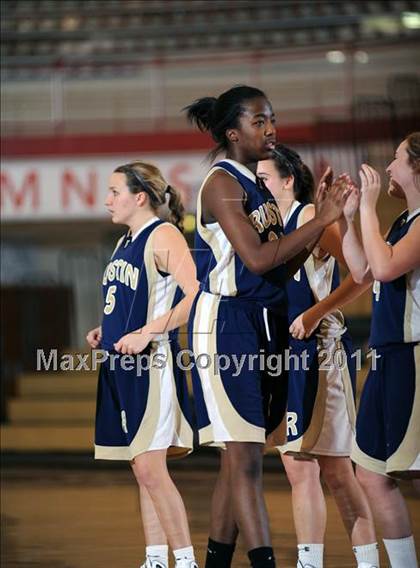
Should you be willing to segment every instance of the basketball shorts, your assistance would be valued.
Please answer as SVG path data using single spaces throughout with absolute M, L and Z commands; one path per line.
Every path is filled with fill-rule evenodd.
M 287 422 L 286 429 L 287 443 L 279 448 L 282 453 L 298 453 L 304 455 L 319 455 L 343 457 L 350 456 L 355 430 L 355 393 L 356 365 L 350 336 L 346 332 L 341 338 L 311 338 L 306 341 L 290 338 L 290 353 Z
M 408 343 L 375 348 L 372 364 L 362 392 L 356 425 L 356 438 L 351 457 L 356 463 L 373 472 L 397 476 L 407 472 L 420 473 L 420 344 Z
M 287 377 L 282 368 L 282 354 L 287 346 L 288 336 L 287 316 L 280 317 L 257 303 L 237 298 L 231 298 L 200 292 L 196 298 L 190 317 L 189 328 L 189 344 L 194 356 L 192 374 L 194 397 L 200 444 L 220 446 L 229 441 L 266 443 L 267 436 L 270 445 L 277 445 L 279 440 L 284 440 L 284 434 L 279 429 L 286 410 L 287 396 Z
M 116 353 L 109 353 L 109 358 L 101 366 L 98 382 L 95 436 L 95 459 L 130 460 L 146 451 L 168 449 L 168 456 L 181 456 L 191 452 L 193 445 L 193 433 L 191 425 L 191 412 L 185 373 L 174 363 L 179 349 L 177 343 L 167 341 L 158 343 L 156 348 L 148 353 L 149 359 L 143 357 L 141 361 L 134 356 L 133 369 L 122 356 L 111 358 Z

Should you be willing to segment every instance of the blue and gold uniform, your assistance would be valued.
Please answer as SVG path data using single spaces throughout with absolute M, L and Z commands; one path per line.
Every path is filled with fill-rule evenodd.
M 420 266 L 390 282 L 375 282 L 373 288 L 373 300 L 370 345 L 373 351 L 372 366 L 365 383 L 361 398 L 356 427 L 356 441 L 352 454 L 352 459 L 367 469 L 382 474 L 398 475 L 399 472 L 420 471 Z M 392 226 L 387 238 L 389 244 L 394 245 L 406 235 L 415 221 L 420 215 L 418 208 L 410 214 L 406 211 L 399 216 Z
M 354 398 L 356 371 L 352 344 L 342 312 L 338 309 L 322 319 L 318 327 L 309 338 L 301 340 L 290 337 L 290 354 L 287 423 L 287 443 L 280 448 L 281 452 L 335 456 L 350 456 L 355 424 L 355 405 Z M 287 283 L 289 325 L 293 322 L 297 317 L 333 292 L 340 284 L 338 265 L 333 257 L 324 254 L 317 247 L 293 277 Z M 290 233 L 302 225 L 304 212 L 307 205 L 294 201 L 285 222 L 285 235 Z
M 146 451 L 169 448 L 168 454 L 184 454 L 192 450 L 192 434 L 187 387 L 185 375 L 175 363 L 179 348 L 177 340 L 177 330 L 160 334 L 142 354 L 133 358 L 132 364 L 114 351 L 114 344 L 125 334 L 139 329 L 163 315 L 180 301 L 182 294 L 172 276 L 157 269 L 153 253 L 153 233 L 164 223 L 156 217 L 146 223 L 134 236 L 127 235 L 120 240 L 105 270 L 103 278 L 104 308 L 101 347 L 108 352 L 109 357 L 101 367 L 98 386 L 95 440 L 95 458 L 129 460 Z
M 262 184 L 258 184 L 255 175 L 246 167 L 232 160 L 225 159 L 214 166 L 204 181 L 198 196 L 195 254 L 200 291 L 196 298 L 190 318 L 189 329 L 190 347 L 194 354 L 193 384 L 200 444 L 219 444 L 229 441 L 265 442 L 267 433 L 274 439 L 285 410 L 287 381 L 283 378 L 270 376 L 264 370 L 266 355 L 282 353 L 287 345 L 287 317 L 285 287 L 285 269 L 280 267 L 260 276 L 252 273 L 244 264 L 217 222 L 206 224 L 202 223 L 201 192 L 207 179 L 217 170 L 223 170 L 236 179 L 243 188 L 243 206 L 262 242 L 278 239 L 283 233 L 280 213 L 272 195 Z M 215 363 L 219 356 L 220 364 Z

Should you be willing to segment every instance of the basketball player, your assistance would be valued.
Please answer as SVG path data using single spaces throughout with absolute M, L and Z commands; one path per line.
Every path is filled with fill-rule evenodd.
M 410 134 L 399 146 L 394 159 L 386 169 L 390 179 L 388 193 L 406 199 L 407 210 L 397 217 L 385 239 L 381 236 L 376 206 L 381 188 L 380 175 L 371 167 L 365 164 L 360 169 L 361 191 L 356 189 L 349 199 L 341 225 L 343 236 L 343 252 L 355 280 L 359 281 L 367 276 L 374 279 L 370 344 L 373 351 L 372 365 L 362 393 L 356 427 L 356 441 L 351 457 L 357 464 L 357 474 L 369 498 L 373 512 L 381 529 L 392 568 L 414 568 L 418 566 L 410 521 L 406 505 L 395 480 L 400 477 L 420 479 L 420 344 L 420 151 L 420 131 Z M 363 245 L 359 240 L 352 221 L 359 206 Z
M 287 237 L 283 236 L 281 216 L 273 197 L 255 177 L 257 161 L 270 157 L 276 137 L 274 114 L 270 103 L 263 92 L 253 87 L 237 86 L 217 97 L 201 98 L 187 108 L 189 119 L 203 131 L 209 131 L 217 144 L 212 156 L 222 151 L 226 153 L 226 158 L 216 164 L 206 177 L 199 192 L 197 206 L 196 260 L 200 289 L 190 317 L 190 340 L 197 364 L 192 371 L 200 444 L 224 445 L 226 449 L 222 454 L 221 467 L 212 500 L 210 534 L 205 568 L 224 568 L 231 565 L 235 541 L 239 529 L 246 546 L 251 566 L 255 568 L 273 568 L 275 564 L 262 488 L 262 457 L 267 434 L 274 443 L 285 410 L 287 382 L 267 376 L 260 361 L 268 354 L 281 353 L 287 346 L 287 316 L 285 300 L 285 281 L 288 271 L 295 271 L 296 256 L 305 259 L 309 253 L 306 248 L 319 238 L 323 230 L 340 216 L 346 198 L 340 185 L 320 195 L 315 218 Z M 213 360 L 216 355 L 223 357 L 223 366 L 197 365 L 203 354 Z M 233 363 L 240 360 L 244 363 L 240 366 Z
M 279 448 L 292 490 L 293 511 L 298 543 L 298 568 L 322 568 L 326 517 L 326 507 L 320 477 L 320 471 L 335 500 L 352 543 L 358 568 L 374 568 L 380 566 L 373 522 L 367 500 L 355 476 L 350 458 L 355 422 L 354 394 L 356 373 L 352 344 L 342 312 L 338 308 L 353 300 L 366 289 L 367 285 L 357 285 L 350 277 L 340 285 L 337 260 L 344 264 L 339 229 L 335 223 L 325 230 L 318 244 L 303 265 L 287 283 L 288 310 L 291 336 L 290 347 L 292 355 L 306 353 L 306 366 L 291 363 L 289 373 L 287 443 Z M 312 200 L 314 185 L 312 174 L 295 151 L 282 145 L 277 145 L 273 154 L 274 159 L 258 162 L 257 173 L 274 196 L 282 215 L 285 234 L 289 234 L 313 218 L 315 212 Z
M 158 168 L 145 162 L 134 162 L 117 168 L 110 177 L 109 192 L 105 203 L 115 223 L 128 226 L 129 232 L 120 239 L 103 276 L 104 310 L 102 325 L 88 333 L 87 340 L 92 348 L 100 347 L 108 352 L 109 357 L 101 367 L 98 386 L 95 443 L 95 459 L 128 460 L 138 484 L 146 547 L 146 561 L 141 568 L 168 568 L 168 544 L 173 550 L 177 568 L 197 568 L 191 543 L 186 512 L 181 498 L 168 473 L 166 462 L 167 455 L 185 455 L 192 450 L 192 432 L 188 407 L 188 394 L 184 375 L 175 364 L 178 349 L 177 328 L 186 323 L 197 288 L 195 267 L 186 242 L 180 230 L 183 210 L 178 193 L 164 180 Z M 158 219 L 157 210 L 168 201 L 171 224 Z

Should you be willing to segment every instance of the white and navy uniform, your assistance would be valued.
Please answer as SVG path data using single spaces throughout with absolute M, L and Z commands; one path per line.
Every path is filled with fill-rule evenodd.
M 309 338 L 301 340 L 290 337 L 289 385 L 288 392 L 287 425 L 287 443 L 279 448 L 282 453 L 292 453 L 333 456 L 350 456 L 355 426 L 355 401 L 354 397 L 356 373 L 352 342 L 342 312 L 338 309 L 322 319 L 318 327 Z M 319 258 L 314 253 L 307 258 L 304 264 L 287 283 L 289 325 L 301 314 L 328 296 L 340 284 L 338 265 L 335 259 L 329 255 Z M 306 205 L 294 200 L 285 221 L 285 235 L 290 233 L 302 225 Z
M 109 358 L 101 365 L 98 384 L 95 438 L 95 459 L 130 460 L 144 452 L 169 448 L 168 455 L 183 455 L 192 450 L 192 431 L 187 387 L 185 375 L 175 363 L 178 351 L 177 330 L 160 334 L 146 350 L 137 356 L 133 356 L 133 369 L 129 369 L 128 356 L 118 355 L 114 349 L 114 344 L 126 334 L 139 329 L 163 315 L 180 301 L 182 293 L 171 275 L 157 270 L 153 252 L 153 233 L 164 223 L 156 217 L 147 222 L 134 236 L 127 235 L 121 239 L 105 270 L 103 278 L 104 307 L 101 348 L 108 352 Z M 137 365 L 139 356 L 143 358 L 141 365 Z
M 399 472 L 420 471 L 420 266 L 390 282 L 375 282 L 373 288 L 372 317 L 370 343 L 372 350 L 372 364 L 363 389 L 356 424 L 356 439 L 352 453 L 352 459 L 365 468 L 378 473 L 398 476 Z M 387 241 L 390 245 L 394 245 L 404 237 L 420 214 L 420 208 L 409 214 L 407 210 L 397 218 L 388 234 Z
M 269 433 L 273 439 L 285 412 L 287 381 L 282 377 L 271 377 L 264 370 L 267 355 L 281 353 L 287 346 L 287 316 L 284 267 L 275 268 L 263 275 L 253 274 L 243 263 L 217 222 L 202 224 L 201 191 L 208 178 L 217 170 L 223 170 L 236 179 L 243 188 L 243 206 L 262 242 L 279 239 L 283 232 L 280 212 L 270 192 L 261 184 L 257 184 L 256 176 L 245 166 L 233 160 L 225 159 L 214 166 L 204 181 L 198 196 L 195 248 L 195 257 L 200 288 L 190 316 L 189 329 L 190 349 L 194 352 L 195 365 L 192 370 L 194 395 L 200 444 L 222 445 L 226 441 L 265 442 Z M 243 360 L 240 370 L 233 362 Z M 221 358 L 220 365 L 215 364 L 217 355 Z

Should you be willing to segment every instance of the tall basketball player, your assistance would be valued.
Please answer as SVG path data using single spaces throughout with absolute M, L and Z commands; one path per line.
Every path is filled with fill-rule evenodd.
M 199 191 L 197 207 L 196 260 L 200 289 L 190 319 L 190 341 L 196 360 L 205 352 L 213 360 L 216 354 L 224 356 L 223 365 L 194 369 L 193 382 L 200 443 L 210 445 L 224 445 L 219 475 L 212 499 L 210 534 L 206 568 L 225 568 L 231 565 L 236 535 L 240 532 L 246 546 L 251 566 L 255 568 L 273 568 L 275 564 L 262 488 L 262 457 L 267 435 L 274 443 L 286 404 L 287 380 L 268 376 L 261 361 L 268 354 L 282 353 L 287 346 L 288 330 L 285 297 L 285 280 L 293 265 L 304 260 L 309 254 L 305 246 L 312 246 L 326 227 L 340 216 L 346 199 L 341 187 L 336 187 L 320 199 L 314 219 L 287 237 L 283 235 L 282 221 L 277 205 L 268 190 L 257 182 L 255 174 L 257 162 L 270 157 L 276 140 L 275 119 L 271 104 L 263 92 L 253 87 L 237 86 L 216 97 L 201 98 L 188 107 L 188 117 L 203 131 L 209 131 L 217 144 L 212 156 L 223 151 L 227 157 L 211 168 Z M 240 368 L 232 363 L 239 360 L 244 361 Z

